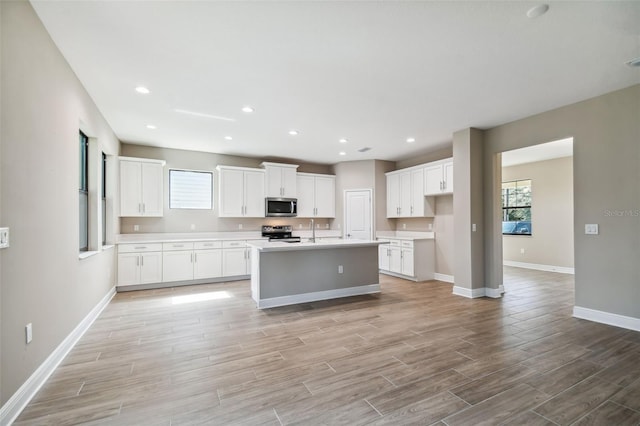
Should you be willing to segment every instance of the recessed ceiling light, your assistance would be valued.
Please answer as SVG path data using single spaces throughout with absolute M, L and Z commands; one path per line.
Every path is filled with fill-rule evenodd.
M 373 148 L 368 147 L 364 147 L 359 149 L 358 148 L 358 152 L 359 152 L 363 153 L 368 151 L 372 149 Z
M 150 92 L 151 91 L 147 88 L 143 86 L 139 86 L 135 88 L 136 92 L 140 93 L 141 94 L 149 94 Z
M 292 129 L 292 130 L 289 131 L 288 134 L 294 136 L 298 135 L 299 134 L 297 130 Z
M 230 136 L 225 136 L 224 139 L 228 141 L 230 141 L 234 139 Z
M 410 137 L 406 139 L 406 142 L 409 143 L 413 143 L 415 142 L 415 138 L 411 137 Z
M 640 67 L 640 57 L 636 58 L 625 63 L 629 66 L 632 67 Z
M 157 129 L 157 127 L 155 125 L 149 124 L 145 126 L 149 129 Z
M 535 6 L 528 10 L 526 14 L 528 18 L 529 18 L 533 19 L 543 15 L 544 14 L 549 10 L 549 5 L 545 4 L 542 4 Z
M 253 108 L 249 106 L 244 106 L 242 109 L 242 111 L 246 113 L 250 113 L 254 112 L 254 108 Z
M 344 143 L 343 144 L 348 142 L 349 141 L 345 138 L 341 138 L 339 141 L 340 143 Z
M 340 156 L 345 156 L 346 154 L 346 152 L 342 151 L 340 152 L 339 153 Z

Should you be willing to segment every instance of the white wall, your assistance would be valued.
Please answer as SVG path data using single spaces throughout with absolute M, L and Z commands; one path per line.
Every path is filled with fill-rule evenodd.
M 93 308 L 114 287 L 115 249 L 102 251 L 84 261 L 78 258 L 79 232 L 78 194 L 79 146 L 78 133 L 80 126 L 97 140 L 98 148 L 111 155 L 118 155 L 119 143 L 112 131 L 52 41 L 28 1 L 0 2 L 2 48 L 0 70 L 1 111 L 0 136 L 0 216 L 3 226 L 11 227 L 11 247 L 0 251 L 1 327 L 1 404 L 5 403 Z M 25 345 L 25 326 L 28 322 L 33 324 L 33 342 Z M 99 233 L 99 222 L 94 220 L 90 232 Z M 111 226 L 112 232 L 119 232 L 114 218 Z M 96 170 L 92 170 L 92 179 L 96 179 Z
M 528 179 L 532 180 L 532 236 L 514 235 L 503 235 L 503 257 L 505 261 L 517 262 L 566 268 L 573 268 L 574 264 L 573 229 L 573 157 L 555 159 L 502 168 L 502 181 L 510 181 Z M 520 253 L 523 248 L 525 253 Z

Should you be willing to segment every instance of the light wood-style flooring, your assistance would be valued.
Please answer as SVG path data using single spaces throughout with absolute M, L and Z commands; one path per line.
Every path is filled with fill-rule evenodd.
M 468 299 L 452 295 L 452 285 L 436 281 L 415 283 L 381 275 L 383 293 L 260 311 L 250 299 L 248 281 L 143 291 L 118 294 L 19 417 L 15 425 L 109 424 L 114 425 L 431 425 L 640 425 L 640 333 L 572 318 L 573 276 L 505 267 L 505 294 L 503 299 Z

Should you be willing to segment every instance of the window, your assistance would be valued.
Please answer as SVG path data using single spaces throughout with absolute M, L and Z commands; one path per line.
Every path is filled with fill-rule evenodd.
M 79 134 L 79 155 L 80 159 L 79 174 L 79 251 L 88 251 L 89 230 L 88 179 L 88 137 L 80 131 Z
M 532 202 L 531 185 L 531 180 L 517 180 L 519 181 L 502 182 L 502 202 L 503 214 L 502 231 L 503 235 L 532 235 L 531 216 L 531 206 Z
M 102 171 L 101 194 L 101 200 L 102 222 L 102 246 L 106 245 L 106 231 L 107 227 L 106 208 L 106 182 L 107 156 L 103 151 L 102 156 Z
M 213 209 L 213 204 L 212 190 L 213 186 L 213 173 L 187 170 L 169 170 L 169 196 L 170 200 L 169 207 L 172 209 Z

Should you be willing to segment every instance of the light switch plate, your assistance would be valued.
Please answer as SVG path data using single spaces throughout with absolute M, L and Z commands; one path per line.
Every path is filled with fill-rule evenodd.
M 599 233 L 598 224 L 585 224 L 585 234 L 590 235 L 598 235 Z
M 7 227 L 2 227 L 4 228 L 0 228 L 0 248 L 6 248 L 10 246 L 9 241 L 10 243 L 9 234 L 9 228 Z

